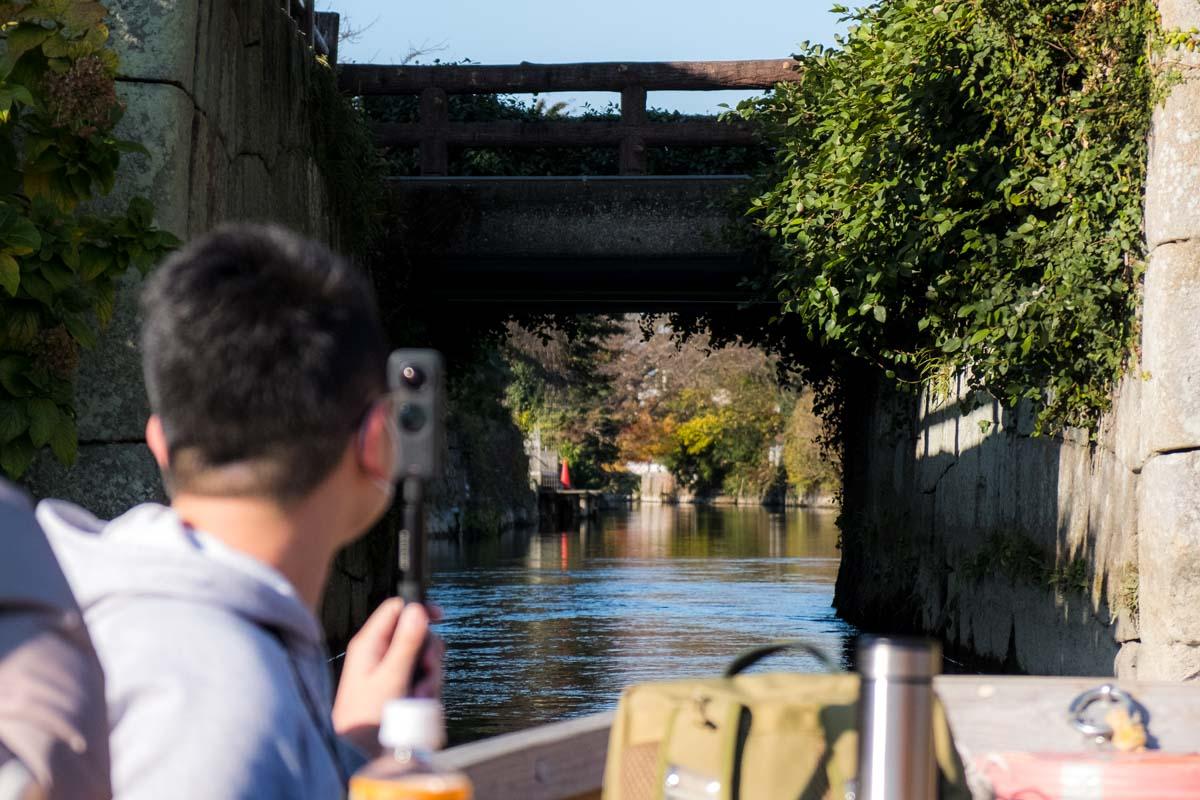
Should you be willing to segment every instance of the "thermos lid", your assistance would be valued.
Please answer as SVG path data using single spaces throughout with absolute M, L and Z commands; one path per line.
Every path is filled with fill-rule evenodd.
M 390 701 L 384 706 L 379 735 L 380 744 L 385 748 L 393 750 L 408 749 L 434 751 L 445 745 L 444 717 L 441 702 L 431 699 L 404 698 Z
M 940 643 L 932 639 L 917 637 L 865 636 L 859 639 L 857 651 L 857 665 L 859 673 L 866 679 L 881 680 L 927 680 L 942 672 L 942 652 Z

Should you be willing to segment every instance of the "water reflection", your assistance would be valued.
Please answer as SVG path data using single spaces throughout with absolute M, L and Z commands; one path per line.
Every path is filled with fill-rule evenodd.
M 718 673 L 729 659 L 748 646 L 780 638 L 802 637 L 844 661 L 853 628 L 835 617 L 830 606 L 838 562 L 834 516 L 825 512 L 772 513 L 762 509 L 724 509 L 648 505 L 606 514 L 577 530 L 548 533 L 520 533 L 464 546 L 451 542 L 433 543 L 433 599 L 448 610 L 440 631 L 448 641 L 446 702 L 452 741 L 461 742 L 613 707 L 623 686 L 639 681 Z M 806 655 L 772 660 L 771 668 L 812 671 L 819 667 Z

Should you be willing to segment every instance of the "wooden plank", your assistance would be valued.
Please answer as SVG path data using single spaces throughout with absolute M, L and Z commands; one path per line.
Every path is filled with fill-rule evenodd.
M 797 62 L 790 58 L 739 61 L 655 62 L 492 65 L 448 65 L 426 66 L 343 64 L 340 69 L 340 88 L 352 95 L 383 95 L 418 94 L 431 85 L 451 93 L 524 93 L 558 91 L 619 91 L 636 86 L 651 90 L 769 89 L 779 82 L 796 79 Z
M 430 138 L 438 138 L 453 146 L 466 147 L 618 146 L 628 137 L 635 136 L 647 146 L 748 146 L 755 143 L 755 132 L 749 125 L 708 120 L 689 120 L 676 122 L 652 123 L 631 127 L 615 121 L 558 121 L 536 122 L 500 121 L 477 123 L 449 123 L 437 129 L 431 129 L 423 123 L 382 123 L 374 126 L 378 143 L 383 146 L 415 146 Z
M 420 102 L 420 114 L 422 129 L 422 136 L 420 140 L 420 167 L 422 175 L 446 175 L 448 171 L 448 152 L 447 141 L 441 132 L 445 127 L 448 116 L 448 103 L 445 91 L 439 88 L 427 88 L 422 92 Z
M 613 718 L 612 712 L 541 726 L 525 731 L 491 738 L 443 751 L 434 758 L 438 766 L 466 772 L 474 784 L 476 800 L 575 800 L 579 798 L 597 797 L 602 783 L 609 731 Z
M 644 127 L 646 114 L 646 90 L 643 86 L 624 87 L 621 96 L 621 120 L 625 133 L 621 141 L 619 159 L 619 172 L 623 175 L 641 175 L 646 173 L 646 141 L 638 132 L 639 128 Z
M 1176 753 L 1200 753 L 1200 683 L 1144 683 L 1104 678 L 997 676 L 940 676 L 935 681 L 935 688 L 946 708 L 955 742 L 964 760 L 987 752 L 1095 753 L 1094 745 L 1067 722 L 1067 709 L 1071 701 L 1082 692 L 1110 683 L 1128 691 L 1149 711 L 1148 728 L 1162 751 Z

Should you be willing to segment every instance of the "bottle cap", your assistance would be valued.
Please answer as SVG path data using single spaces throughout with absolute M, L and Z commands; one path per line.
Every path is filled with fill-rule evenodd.
M 380 745 L 388 749 L 402 749 L 439 750 L 445 743 L 444 717 L 441 702 L 431 699 L 405 698 L 389 701 L 384 707 L 379 734 Z

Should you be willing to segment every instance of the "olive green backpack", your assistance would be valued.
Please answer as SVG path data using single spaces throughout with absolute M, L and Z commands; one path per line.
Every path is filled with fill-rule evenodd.
M 722 678 L 653 682 L 630 687 L 623 693 L 610 736 L 603 789 L 603 800 L 822 800 L 843 800 L 854 786 L 852 781 L 857 772 L 859 675 L 838 671 L 824 653 L 802 642 L 782 642 L 750 651 L 732 662 Z M 935 745 L 942 798 L 969 798 L 959 759 L 951 742 L 944 715 L 939 705 L 935 710 Z M 773 673 L 744 675 L 739 673 L 766 657 L 783 650 L 802 650 L 816 656 L 831 672 L 823 674 Z

